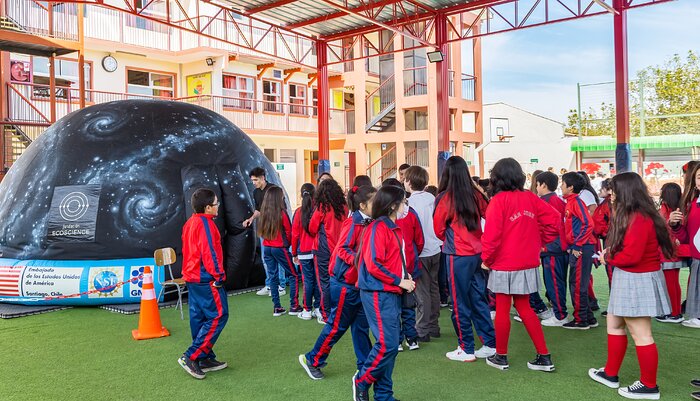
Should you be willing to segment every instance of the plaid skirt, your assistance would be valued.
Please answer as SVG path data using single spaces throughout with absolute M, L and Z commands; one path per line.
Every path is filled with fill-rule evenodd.
M 661 270 L 644 273 L 631 273 L 616 267 L 613 274 L 608 307 L 608 312 L 613 315 L 623 317 L 650 317 L 666 315 L 671 313 L 671 309 L 664 276 Z
M 540 290 L 539 269 L 536 267 L 525 270 L 511 271 L 490 270 L 489 274 L 488 285 L 488 289 L 495 293 L 508 294 L 531 294 Z
M 700 259 L 692 259 L 687 295 L 686 309 L 686 313 L 689 318 L 700 318 Z

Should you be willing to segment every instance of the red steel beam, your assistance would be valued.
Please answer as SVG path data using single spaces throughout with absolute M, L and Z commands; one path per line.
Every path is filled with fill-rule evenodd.
M 339 11 L 337 12 L 317 17 L 291 24 L 285 25 L 284 28 L 289 29 L 297 29 L 306 26 L 342 17 L 348 15 L 349 13 L 345 11 Z M 403 0 L 383 0 L 348 9 L 349 11 L 358 12 L 366 12 L 377 8 L 395 4 Z
M 299 0 L 277 0 L 279 1 L 274 1 L 270 3 L 249 9 L 245 10 L 244 15 L 249 16 L 253 14 L 284 6 Z
M 627 32 L 627 3 L 623 0 L 613 0 L 613 6 L 617 12 L 614 16 L 614 44 L 615 78 L 616 116 L 616 131 L 617 145 L 615 154 L 616 166 L 616 173 L 621 173 L 631 171 L 630 133 L 629 112 L 629 86 Z

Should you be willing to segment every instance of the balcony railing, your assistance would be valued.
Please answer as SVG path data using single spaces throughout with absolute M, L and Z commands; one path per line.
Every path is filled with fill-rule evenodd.
M 427 75 L 427 67 L 416 67 L 414 68 L 408 68 L 403 70 L 404 90 L 404 95 L 407 96 L 427 95 L 428 84 Z
M 201 106 L 221 114 L 242 129 L 252 129 L 315 133 L 317 129 L 316 107 L 307 105 L 276 102 L 240 97 L 207 95 L 181 98 L 172 98 L 91 90 L 86 90 L 86 103 L 90 105 L 119 100 L 136 99 L 170 100 L 185 102 Z M 51 115 L 50 88 L 46 85 L 10 83 L 8 87 L 8 99 L 9 117 L 11 121 L 31 123 L 49 124 Z M 56 119 L 60 118 L 80 108 L 78 90 L 73 88 L 56 86 Z M 330 123 L 329 130 L 331 134 L 350 134 L 355 132 L 354 110 L 330 109 Z
M 462 99 L 469 100 L 476 100 L 475 91 L 475 82 L 476 78 L 473 76 L 468 74 L 462 73 L 461 84 L 461 93 Z
M 78 36 L 77 11 L 79 6 L 74 3 L 50 3 L 42 1 L 32 0 L 24 0 L 20 1 L 4 1 L 5 9 L 3 13 L 19 25 L 22 30 L 32 34 L 73 41 L 79 41 Z

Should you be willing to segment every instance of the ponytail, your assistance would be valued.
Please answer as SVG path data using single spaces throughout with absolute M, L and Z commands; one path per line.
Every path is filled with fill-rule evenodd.
M 301 193 L 302 202 L 301 207 L 301 218 L 302 228 L 309 234 L 309 226 L 313 211 L 313 201 L 315 190 L 314 184 L 309 183 L 304 183 L 300 189 Z
M 372 196 L 372 195 L 378 191 L 373 187 L 368 185 L 364 185 L 359 187 L 354 185 L 348 192 L 348 205 L 351 212 L 359 211 L 361 203 L 366 203 Z

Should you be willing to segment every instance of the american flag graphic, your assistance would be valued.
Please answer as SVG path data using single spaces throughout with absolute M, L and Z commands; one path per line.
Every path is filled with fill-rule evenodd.
M 11 296 L 20 296 L 19 290 L 21 277 L 23 269 L 23 266 L 19 266 L 15 267 L 11 266 L 0 266 L 0 295 Z

